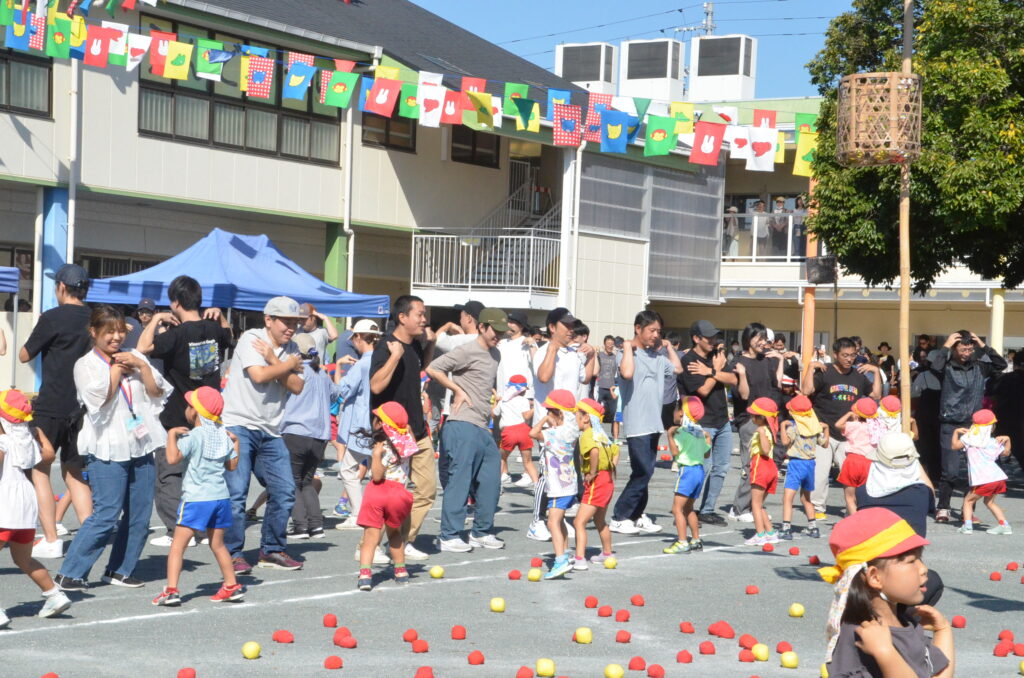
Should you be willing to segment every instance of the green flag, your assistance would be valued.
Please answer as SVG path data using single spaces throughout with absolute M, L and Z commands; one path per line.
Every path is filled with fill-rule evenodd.
M 45 47 L 45 52 L 47 56 L 60 59 L 70 59 L 70 54 L 72 21 L 58 16 L 53 23 L 47 26 L 47 31 Z M 5 0 L 0 0 L 1 5 Z
M 224 47 L 222 42 L 208 39 L 199 39 L 196 44 L 196 60 L 195 64 L 196 76 L 203 79 L 219 81 L 222 73 L 224 60 L 215 56 L 212 60 L 211 56 L 218 54 L 224 51 Z
M 644 156 L 667 155 L 676 145 L 677 137 L 675 131 L 676 119 L 673 117 L 649 115 L 647 121 L 647 134 L 644 149 Z
M 12 25 L 14 21 L 15 4 L 14 0 L 0 0 L 0 26 L 5 26 Z
M 359 81 L 360 74 L 356 73 L 337 71 L 333 71 L 324 90 L 323 95 L 324 99 L 323 103 L 341 108 L 348 108 L 352 95 Z
M 816 126 L 818 115 L 814 113 L 796 113 L 795 116 L 796 143 L 799 144 L 799 139 L 801 131 L 817 132 L 817 126 Z
M 401 89 L 399 97 L 399 106 L 398 115 L 407 118 L 415 119 L 419 119 L 420 108 L 418 100 L 418 83 L 403 83 Z
M 503 108 L 503 115 L 512 116 L 518 115 L 519 111 L 514 102 L 518 99 L 526 99 L 528 96 L 529 86 L 525 84 L 509 82 L 505 84 Z
M 532 100 L 523 98 L 513 100 L 513 106 L 516 110 L 515 112 L 524 128 L 528 128 L 533 117 L 534 109 L 536 103 Z
M 649 98 L 633 97 L 634 104 L 636 109 L 636 115 L 642 123 L 652 100 Z

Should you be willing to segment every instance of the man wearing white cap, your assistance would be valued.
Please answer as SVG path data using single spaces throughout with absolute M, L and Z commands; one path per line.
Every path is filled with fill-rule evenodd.
M 303 318 L 299 304 L 291 298 L 280 296 L 269 299 L 264 308 L 264 327 L 247 331 L 238 339 L 224 396 L 223 423 L 238 438 L 240 453 L 237 469 L 224 473 L 231 495 L 233 526 L 225 533 L 225 544 L 230 552 L 236 574 L 249 574 L 251 566 L 243 555 L 245 523 L 245 504 L 249 488 L 250 474 L 254 472 L 269 494 L 263 522 L 258 567 L 292 570 L 301 569 L 302 563 L 285 554 L 287 524 L 295 499 L 295 485 L 291 469 L 290 456 L 279 431 L 287 396 L 303 390 L 302 364 L 297 347 L 292 339 Z

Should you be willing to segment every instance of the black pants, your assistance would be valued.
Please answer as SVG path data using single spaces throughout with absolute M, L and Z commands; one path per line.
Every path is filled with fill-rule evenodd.
M 177 521 L 181 497 L 183 475 L 187 467 L 187 461 L 183 460 L 175 464 L 167 463 L 166 449 L 162 447 L 154 451 L 154 455 L 156 471 L 156 482 L 154 492 L 154 503 L 157 514 L 169 534 L 173 535 Z
M 617 409 L 617 398 L 613 396 L 612 389 L 606 388 L 598 388 L 598 397 L 600 404 L 604 407 L 603 423 L 613 423 Z
M 919 436 L 916 446 L 926 471 L 933 483 L 937 485 L 941 476 L 941 455 L 939 429 L 939 411 L 940 391 L 929 389 L 922 392 L 918 400 L 915 412 L 915 418 L 918 424 Z
M 309 531 L 323 528 L 323 519 L 318 496 L 313 484 L 315 472 L 323 460 L 327 441 L 293 434 L 283 434 L 284 442 L 289 451 L 293 477 L 295 484 L 295 501 L 291 515 L 294 529 L 301 531 Z
M 968 428 L 972 425 L 970 420 L 966 422 L 952 423 L 943 422 L 940 427 L 941 471 L 940 478 L 937 488 L 937 509 L 949 509 L 951 497 L 956 484 L 960 476 L 961 452 L 952 449 L 952 442 L 953 432 L 958 428 Z

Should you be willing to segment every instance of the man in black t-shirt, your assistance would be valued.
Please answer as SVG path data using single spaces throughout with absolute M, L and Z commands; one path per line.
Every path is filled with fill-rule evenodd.
M 725 519 L 714 511 L 729 467 L 733 442 L 732 428 L 729 418 L 726 387 L 734 387 L 738 381 L 736 375 L 726 370 L 726 360 L 722 334 L 709 321 L 701 320 L 692 324 L 690 331 L 693 348 L 680 358 L 684 370 L 676 377 L 680 392 L 685 396 L 698 396 L 704 405 L 705 413 L 701 423 L 702 428 L 711 436 L 712 444 L 711 457 L 705 461 L 705 467 L 710 466 L 699 511 L 700 521 L 707 524 L 726 525 Z
M 838 420 L 849 411 L 856 399 L 867 396 L 878 400 L 882 395 L 882 380 L 877 366 L 865 362 L 854 369 L 853 365 L 858 353 L 856 344 L 851 338 L 841 337 L 833 343 L 833 363 L 826 365 L 818 361 L 811 362 L 803 376 L 801 387 L 803 394 L 811 398 L 815 413 L 820 421 L 829 427 L 829 448 L 817 448 L 815 463 L 815 488 L 810 497 L 819 520 L 824 518 L 829 486 L 829 474 L 833 466 L 840 467 L 845 459 L 845 438 L 835 425 Z M 873 374 L 873 381 L 868 377 Z
M 417 441 L 419 451 L 410 458 L 410 478 L 414 485 L 413 502 L 406 538 L 406 559 L 411 560 L 425 560 L 428 556 L 418 549 L 413 544 L 436 497 L 436 466 L 432 442 L 427 430 L 420 392 L 422 367 L 431 361 L 435 336 L 427 325 L 427 317 L 423 300 L 411 295 L 402 295 L 395 300 L 392 311 L 396 324 L 393 331 L 378 343 L 371 356 L 370 375 L 370 402 L 371 410 L 388 401 L 399 402 L 406 410 L 412 435 Z M 369 429 L 370 421 L 364 424 Z
M 41 387 L 33 405 L 33 428 L 40 430 L 60 454 L 62 475 L 80 519 L 91 506 L 91 491 L 82 478 L 83 461 L 78 455 L 77 436 L 82 423 L 83 412 L 78 400 L 73 374 L 74 363 L 91 349 L 92 342 L 88 329 L 91 310 L 83 303 L 90 284 L 85 269 L 73 264 L 65 264 L 54 275 L 57 307 L 42 313 L 30 336 L 20 351 L 19 360 L 26 364 L 38 355 L 42 357 Z M 49 475 L 52 458 L 39 463 L 33 475 L 39 508 L 39 517 L 45 536 L 32 549 L 35 558 L 58 558 L 63 556 L 63 544 L 58 538 L 56 528 L 56 504 Z
M 186 405 L 184 394 L 201 386 L 208 386 L 220 390 L 220 367 L 226 350 L 234 344 L 231 329 L 219 308 L 209 308 L 201 317 L 199 310 L 202 303 L 202 289 L 198 281 L 188 276 L 179 276 L 170 283 L 168 290 L 171 311 L 154 314 L 139 336 L 137 349 L 150 357 L 152 364 L 161 364 L 163 374 L 174 389 L 159 418 L 165 430 L 183 426 L 190 427 L 185 415 Z M 168 532 L 151 540 L 150 544 L 169 547 L 173 537 L 181 495 L 182 476 L 187 466 L 186 460 L 169 465 L 163 447 L 154 453 L 157 474 L 154 501 L 157 513 Z M 157 334 L 161 326 L 167 329 Z

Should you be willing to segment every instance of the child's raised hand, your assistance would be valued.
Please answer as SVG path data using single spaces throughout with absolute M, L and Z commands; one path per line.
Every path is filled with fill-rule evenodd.
M 183 435 L 187 435 L 190 431 L 189 427 L 179 426 L 180 427 L 175 427 L 169 430 L 167 434 L 172 435 L 176 438 Z
M 963 435 L 967 434 L 969 429 L 965 428 L 958 428 L 954 430 L 954 434 Z
M 912 610 L 917 617 L 922 627 L 928 631 L 935 632 L 944 630 L 949 628 L 949 623 L 943 614 L 933 607 L 929 605 L 919 605 Z
M 864 652 L 874 657 L 894 651 L 891 632 L 888 626 L 879 620 L 864 621 L 856 628 L 855 633 L 859 640 L 855 640 L 855 645 Z

